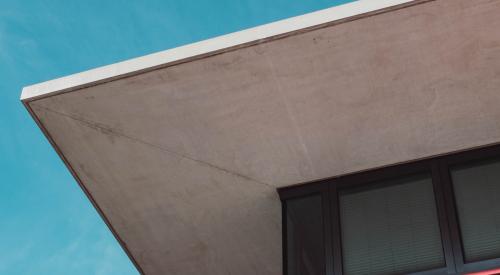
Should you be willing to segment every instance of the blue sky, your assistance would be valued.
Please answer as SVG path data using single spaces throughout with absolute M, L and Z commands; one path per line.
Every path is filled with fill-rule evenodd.
M 0 0 L 0 274 L 16 275 L 21 274 L 86 274 L 138 274 L 107 228 L 19 101 L 20 91 L 23 86 L 43 81 L 205 39 L 293 16 L 329 7 L 350 1 L 344 0 L 167 0 L 159 1 L 111 0 Z

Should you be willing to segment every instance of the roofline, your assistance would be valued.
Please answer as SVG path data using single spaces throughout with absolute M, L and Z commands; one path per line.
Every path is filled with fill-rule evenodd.
M 52 136 L 38 116 L 35 113 L 27 101 L 23 101 L 22 104 L 24 105 L 28 112 L 49 142 L 49 143 L 60 158 L 73 177 L 84 193 L 87 198 L 91 203 L 94 208 L 106 225 L 111 232 L 113 236 L 125 253 L 140 275 L 145 275 L 143 268 L 139 265 L 136 259 L 132 254 L 126 243 L 117 232 L 112 224 L 108 218 L 104 213 L 99 205 L 94 198 L 91 192 L 87 188 L 70 163 L 62 152 L 62 151 L 56 143 Z
M 358 0 L 358 1 L 315 12 L 225 35 L 180 47 L 132 59 L 52 80 L 29 86 L 23 88 L 21 98 L 23 104 L 73 176 L 124 251 L 140 274 L 146 274 L 124 241 L 114 228 L 105 214 L 99 206 L 92 195 L 87 189 L 42 122 L 32 109 L 29 103 L 35 100 L 92 86 L 178 64 L 183 63 L 253 45 L 325 27 L 411 6 L 436 0 Z
M 76 90 L 100 84 L 114 80 L 194 60 L 248 46 L 328 26 L 341 22 L 352 20 L 394 9 L 429 1 L 430 0 L 359 0 L 353 2 L 271 23 L 232 33 L 190 44 L 101 67 L 25 87 L 22 89 L 21 100 L 27 102 L 57 94 Z

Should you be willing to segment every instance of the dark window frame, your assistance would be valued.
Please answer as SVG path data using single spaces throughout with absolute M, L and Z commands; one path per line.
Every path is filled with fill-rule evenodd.
M 282 203 L 282 214 L 286 218 L 286 201 L 290 199 L 309 196 L 315 194 L 321 194 L 323 210 L 323 227 L 325 246 L 325 275 L 342 275 L 342 250 L 339 205 L 339 191 L 346 188 L 354 188 L 361 186 L 367 186 L 376 182 L 410 175 L 418 173 L 428 173 L 432 180 L 441 235 L 443 252 L 445 259 L 445 267 L 411 274 L 418 275 L 463 274 L 500 268 L 500 258 L 467 263 L 464 259 L 463 249 L 450 172 L 451 167 L 484 160 L 500 158 L 500 145 L 494 145 L 478 149 L 474 149 L 452 154 L 385 167 L 337 177 L 324 179 L 277 189 Z M 286 219 L 283 218 L 283 266 L 284 274 L 287 275 Z
M 450 169 L 454 166 L 497 159 L 500 157 L 500 146 L 494 146 L 468 151 L 462 152 L 443 157 L 439 159 L 443 185 L 446 193 L 449 194 L 446 198 L 447 216 L 448 216 L 451 232 L 451 236 L 454 249 L 457 274 L 463 274 L 500 268 L 500 258 L 479 261 L 467 263 L 464 256 L 460 227 L 458 221 L 458 217 L 452 183 Z
M 333 269 L 333 265 L 331 248 L 328 244 L 332 243 L 332 234 L 325 234 L 325 232 L 331 232 L 331 219 L 329 218 L 331 215 L 331 209 L 328 203 L 329 199 L 327 198 L 328 194 L 328 186 L 322 183 L 318 184 L 310 183 L 305 190 L 300 189 L 297 193 L 292 190 L 287 191 L 292 195 L 286 200 L 320 195 L 322 200 L 323 232 L 323 240 L 325 243 L 324 250 L 325 248 L 325 274 L 332 274 Z M 282 243 L 286 244 L 288 239 L 287 230 L 287 206 L 286 201 L 282 201 L 282 215 L 283 219 L 282 226 Z M 285 260 L 287 257 L 288 251 L 286 245 L 282 245 L 282 252 Z M 287 261 L 283 261 L 283 268 L 284 274 L 288 274 L 288 265 Z

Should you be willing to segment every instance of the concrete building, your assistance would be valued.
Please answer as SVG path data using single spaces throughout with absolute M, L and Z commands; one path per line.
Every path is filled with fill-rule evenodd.
M 455 192 L 456 208 L 446 195 L 429 209 L 440 218 L 435 237 L 443 244 L 431 273 L 419 269 L 428 262 L 416 264 L 416 270 L 394 267 L 401 262 L 394 260 L 390 269 L 373 267 L 373 256 L 364 256 L 369 263 L 355 262 L 356 249 L 349 250 L 348 216 L 344 216 L 343 196 L 336 197 L 334 211 L 325 219 L 324 246 L 310 264 L 320 268 L 308 267 L 307 258 L 317 246 L 300 250 L 304 257 L 292 259 L 294 240 L 282 236 L 282 203 L 276 189 L 316 181 L 303 187 L 320 185 L 337 190 L 331 183 L 362 171 L 396 169 L 401 163 L 447 162 L 448 158 L 470 158 L 460 152 L 478 148 L 481 155 L 496 155 L 500 141 L 500 0 L 362 0 L 316 12 L 30 86 L 23 89 L 22 101 L 138 269 L 142 274 L 257 274 L 261 275 L 296 274 L 384 274 L 420 272 L 424 274 L 459 274 L 500 268 L 499 254 L 500 206 L 495 200 L 500 180 L 500 166 L 488 166 L 488 181 L 498 180 L 487 193 L 492 211 L 479 229 L 493 228 L 487 242 L 490 255 L 473 257 L 475 252 L 469 252 L 464 207 Z M 282 189 L 283 202 L 288 198 L 302 187 Z M 432 169 L 436 198 L 448 189 L 437 184 Z M 351 221 L 354 229 L 360 221 Z M 370 264 L 368 269 L 355 269 Z M 301 268 L 295 261 L 303 261 Z

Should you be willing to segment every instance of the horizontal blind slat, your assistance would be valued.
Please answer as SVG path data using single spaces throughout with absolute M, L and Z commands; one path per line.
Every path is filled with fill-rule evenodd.
M 410 178 L 396 180 L 391 184 L 357 192 L 348 191 L 339 193 L 344 269 L 345 275 L 384 274 L 398 274 L 438 268 L 445 265 L 432 183 L 431 179 L 427 177 Z

